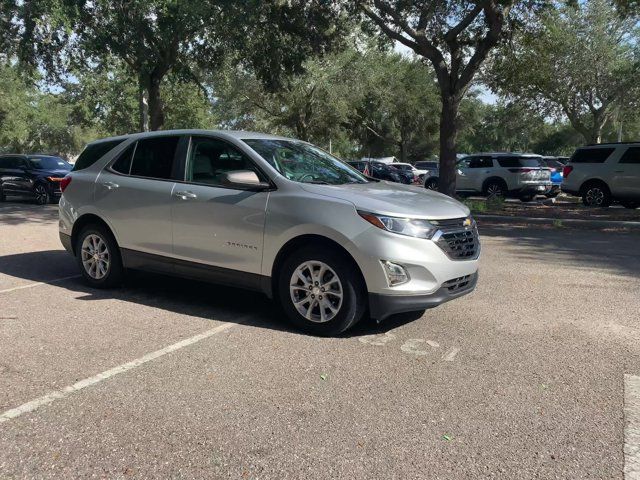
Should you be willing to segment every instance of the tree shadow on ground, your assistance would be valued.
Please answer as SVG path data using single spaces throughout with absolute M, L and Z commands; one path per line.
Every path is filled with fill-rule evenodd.
M 511 255 L 522 260 L 583 268 L 604 270 L 612 273 L 640 278 L 640 233 L 631 233 L 569 229 L 540 226 L 532 227 L 519 227 L 511 225 L 495 226 L 480 226 L 481 238 L 504 238 L 510 240 L 502 246 Z

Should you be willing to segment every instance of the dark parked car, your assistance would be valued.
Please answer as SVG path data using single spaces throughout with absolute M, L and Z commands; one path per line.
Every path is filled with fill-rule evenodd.
M 7 196 L 19 196 L 32 198 L 39 204 L 54 203 L 58 201 L 61 194 L 60 183 L 72 168 L 71 164 L 58 157 L 47 155 L 34 155 L 0 154 L 0 201 L 4 201 Z
M 353 161 L 347 162 L 352 166 L 369 177 L 381 180 L 386 180 L 398 183 L 411 183 L 406 176 L 401 175 L 400 171 L 396 170 L 381 162 L 367 161 L 361 160 L 363 161 Z

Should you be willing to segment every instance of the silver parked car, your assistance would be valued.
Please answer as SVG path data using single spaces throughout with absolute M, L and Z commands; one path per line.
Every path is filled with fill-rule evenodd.
M 60 238 L 65 248 L 75 256 L 87 284 L 98 288 L 119 285 L 126 268 L 143 269 L 258 290 L 279 301 L 290 320 L 299 327 L 314 334 L 333 335 L 347 330 L 367 313 L 379 322 L 394 313 L 421 311 L 471 292 L 476 284 L 480 246 L 477 229 L 467 207 L 452 198 L 416 187 L 368 179 L 355 169 L 307 142 L 256 133 L 196 130 L 143 133 L 102 140 L 87 145 L 72 171 L 62 182 L 63 194 L 60 203 Z
M 563 192 L 581 197 L 585 206 L 607 207 L 614 201 L 619 201 L 624 207 L 634 209 L 640 207 L 640 142 L 599 144 L 578 148 L 564 168 Z
M 504 197 L 508 196 L 519 198 L 523 201 L 530 201 L 537 195 L 551 192 L 553 185 L 551 181 L 551 169 L 541 166 L 541 156 L 530 154 L 508 153 L 483 153 L 466 156 L 457 162 L 456 192 L 460 194 L 480 194 L 490 197 Z M 428 189 L 436 189 L 438 184 L 438 177 L 432 175 L 425 179 L 424 186 Z

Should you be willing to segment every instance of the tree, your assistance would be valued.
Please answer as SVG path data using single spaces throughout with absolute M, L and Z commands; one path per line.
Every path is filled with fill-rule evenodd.
M 636 18 L 622 18 L 608 0 L 591 0 L 573 5 L 562 5 L 543 13 L 539 24 L 516 35 L 512 43 L 505 46 L 500 53 L 491 74 L 493 86 L 498 92 L 539 111 L 545 115 L 566 116 L 575 130 L 581 134 L 587 143 L 597 143 L 601 141 L 603 128 L 619 110 L 636 110 L 638 103 L 639 85 L 637 80 L 640 69 Z
M 373 21 L 385 35 L 412 50 L 418 55 L 431 63 L 434 68 L 440 92 L 441 107 L 440 120 L 440 191 L 450 195 L 455 193 L 456 138 L 458 131 L 458 115 L 461 102 L 470 87 L 475 76 L 493 47 L 498 44 L 508 26 L 508 19 L 514 2 L 509 0 L 500 1 L 492 0 L 468 1 L 450 0 L 358 0 L 358 5 L 367 17 Z
M 239 2 L 231 0 L 213 0 L 206 2 L 194 2 L 190 0 L 33 0 L 24 2 L 25 7 L 20 9 L 22 24 L 34 27 L 24 29 L 23 37 L 34 39 L 33 45 L 44 45 L 25 57 L 36 57 L 48 64 L 57 59 L 72 65 L 80 65 L 91 71 L 108 56 L 123 62 L 138 82 L 139 123 L 141 130 L 146 129 L 147 109 L 149 126 L 153 131 L 162 128 L 166 120 L 161 95 L 161 85 L 168 74 L 200 84 L 200 71 L 217 68 L 229 52 L 242 51 L 245 59 L 255 67 L 260 78 L 269 85 L 276 85 L 281 74 L 297 70 L 310 52 L 323 52 L 342 36 L 332 4 L 321 0 L 264 1 L 250 0 Z M 51 30 L 51 38 L 66 40 L 67 47 L 63 56 L 47 50 L 43 32 Z M 46 22 L 34 21 L 33 10 L 43 15 Z M 39 8 L 25 8 L 31 5 Z

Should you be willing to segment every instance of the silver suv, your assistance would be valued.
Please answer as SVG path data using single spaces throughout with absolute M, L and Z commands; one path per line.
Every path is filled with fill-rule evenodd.
M 307 142 L 256 133 L 196 130 L 143 133 L 102 140 L 89 144 L 80 156 L 73 171 L 62 181 L 63 194 L 60 203 L 60 239 L 67 250 L 75 256 L 87 284 L 100 288 L 119 285 L 126 268 L 149 270 L 261 291 L 279 301 L 290 320 L 299 327 L 314 334 L 331 335 L 342 333 L 368 313 L 379 322 L 394 313 L 421 311 L 471 292 L 476 284 L 480 246 L 476 227 L 467 207 L 449 197 L 417 187 L 368 179 L 355 169 Z
M 640 206 L 640 142 L 633 143 L 620 143 L 591 145 L 577 149 L 564 169 L 562 191 L 566 193 L 582 197 L 583 203 L 588 206 L 608 207 L 613 201 L 618 201 L 627 208 L 636 208 Z
M 502 197 L 509 196 L 519 198 L 523 201 L 530 201 L 538 194 L 542 195 L 550 192 L 552 188 L 551 175 L 551 169 L 542 166 L 540 155 L 511 153 L 483 153 L 466 156 L 457 162 L 456 192 L 462 194 L 481 194 L 491 197 Z M 438 176 L 433 175 L 426 178 L 424 185 L 427 189 L 436 189 L 438 184 Z

